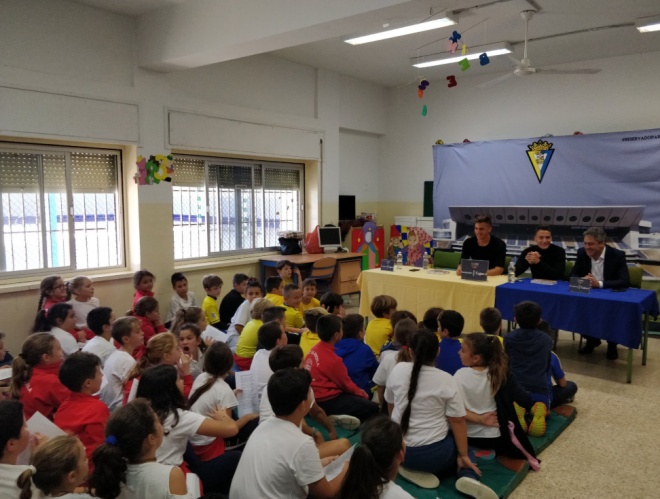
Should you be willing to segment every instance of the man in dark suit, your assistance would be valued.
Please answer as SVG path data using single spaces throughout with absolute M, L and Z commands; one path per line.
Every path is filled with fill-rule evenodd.
M 630 284 L 629 274 L 624 252 L 606 245 L 606 234 L 602 228 L 593 227 L 584 232 L 584 247 L 578 250 L 576 261 L 570 277 L 588 278 L 591 282 L 591 287 L 605 289 L 611 288 L 620 289 L 628 288 Z M 579 354 L 591 354 L 595 348 L 601 344 L 600 339 L 584 335 L 587 344 L 580 350 Z M 608 341 L 607 359 L 614 360 L 618 358 L 617 344 Z

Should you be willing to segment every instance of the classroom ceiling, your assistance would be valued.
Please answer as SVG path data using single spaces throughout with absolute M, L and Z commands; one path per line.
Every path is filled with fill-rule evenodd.
M 404 85 L 418 80 L 419 76 L 430 78 L 441 78 L 461 72 L 452 64 L 418 70 L 412 66 L 411 56 L 446 52 L 447 38 L 457 26 L 356 46 L 347 44 L 337 37 L 275 51 L 270 54 L 292 61 L 337 72 L 342 74 L 389 87 Z M 563 33 L 626 23 L 634 23 L 637 18 L 660 15 L 660 0 L 534 0 L 541 9 L 529 23 L 529 35 L 530 39 Z M 529 56 L 533 67 L 546 66 L 654 51 L 660 50 L 660 32 L 641 34 L 633 27 L 622 27 L 529 42 Z M 524 22 L 518 13 L 524 8 L 524 2 L 514 0 L 495 3 L 489 0 L 460 0 L 453 2 L 434 2 L 437 7 L 448 6 L 454 10 L 487 3 L 494 5 L 460 13 L 458 30 L 468 46 L 494 43 L 504 41 L 519 42 L 524 40 Z M 463 76 L 472 76 L 508 71 L 511 63 L 505 56 L 493 57 L 489 66 L 480 67 L 477 60 L 471 62 L 473 68 L 476 61 L 478 70 Z M 409 4 L 410 23 L 421 22 L 429 12 Z M 523 43 L 515 45 L 513 56 L 518 60 L 523 57 Z M 597 68 L 597 63 L 591 62 L 578 67 Z M 374 25 L 387 22 L 387 18 L 374 19 Z M 375 31 L 366 30 L 354 34 L 368 34 Z
M 76 3 L 83 4 L 100 9 L 109 11 L 128 16 L 139 16 L 158 9 L 165 6 L 185 2 L 188 0 L 70 0 Z

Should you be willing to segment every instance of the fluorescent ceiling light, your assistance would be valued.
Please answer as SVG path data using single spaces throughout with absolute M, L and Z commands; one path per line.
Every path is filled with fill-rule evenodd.
M 510 44 L 507 42 L 500 43 L 486 46 L 480 46 L 470 47 L 470 49 L 475 51 L 474 53 L 463 55 L 447 57 L 450 53 L 444 54 L 444 57 L 437 58 L 433 60 L 424 62 L 419 62 L 412 65 L 415 67 L 420 68 L 424 68 L 448 64 L 457 63 L 463 59 L 474 60 L 479 58 L 481 54 L 485 52 L 490 57 L 511 53 Z
M 345 42 L 354 45 L 356 45 L 373 42 L 396 37 L 437 29 L 457 24 L 455 20 L 448 17 L 445 17 L 440 19 L 430 21 L 377 33 L 345 40 Z
M 660 16 L 655 16 L 653 17 L 649 17 L 636 20 L 636 28 L 642 33 L 660 31 Z

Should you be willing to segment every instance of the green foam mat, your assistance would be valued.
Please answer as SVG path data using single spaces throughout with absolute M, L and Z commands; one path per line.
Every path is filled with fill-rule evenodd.
M 522 481 L 530 468 L 527 463 L 522 471 L 516 473 L 506 468 L 495 459 L 490 460 L 477 458 L 477 464 L 482 473 L 481 482 L 488 486 L 502 498 L 507 498 Z M 399 485 L 416 499 L 462 499 L 466 497 L 455 489 L 456 475 L 440 476 L 440 486 L 435 489 L 423 489 L 405 480 L 399 475 L 395 481 Z M 542 437 L 528 437 L 538 455 L 545 449 L 567 428 L 577 415 L 576 409 L 569 419 L 552 412 L 547 417 L 546 434 Z M 337 428 L 338 438 L 348 438 L 350 442 L 354 444 L 360 442 L 360 430 L 350 431 Z M 327 432 L 311 418 L 307 417 L 307 422 L 309 426 L 319 429 L 327 440 Z

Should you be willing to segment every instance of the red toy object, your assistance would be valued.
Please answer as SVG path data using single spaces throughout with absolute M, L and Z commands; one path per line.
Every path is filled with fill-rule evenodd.
M 418 96 L 419 98 L 423 98 L 424 94 L 424 91 L 422 89 L 418 89 Z

